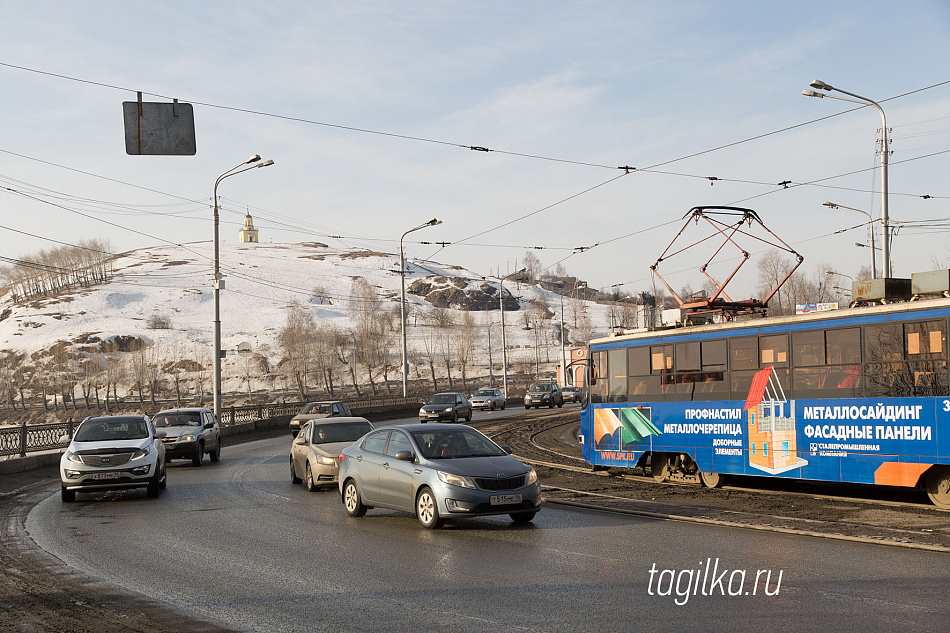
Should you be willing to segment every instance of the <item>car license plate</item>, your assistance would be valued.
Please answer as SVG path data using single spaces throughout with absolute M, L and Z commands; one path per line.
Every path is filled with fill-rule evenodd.
M 102 480 L 115 479 L 119 478 L 119 473 L 113 472 L 105 472 L 103 473 L 94 473 L 92 477 L 95 480 Z
M 490 496 L 490 505 L 505 505 L 518 503 L 522 502 L 522 494 L 509 494 L 507 495 L 494 495 Z

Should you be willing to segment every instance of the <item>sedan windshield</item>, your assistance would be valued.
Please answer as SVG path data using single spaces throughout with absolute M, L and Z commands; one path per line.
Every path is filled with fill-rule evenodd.
M 154 417 L 153 422 L 156 427 L 183 426 L 201 426 L 201 421 L 200 414 L 196 412 L 192 413 L 161 414 Z
M 87 442 L 142 439 L 149 437 L 148 427 L 144 419 L 135 419 L 101 420 L 91 419 L 82 423 L 75 434 L 74 441 L 79 442 Z
M 430 405 L 455 404 L 456 400 L 455 394 L 448 393 L 450 394 L 436 394 L 429 398 L 429 399 L 425 404 Z
M 489 439 L 475 430 L 457 430 L 453 429 L 440 431 L 415 431 L 413 436 L 420 449 L 422 456 L 428 459 L 443 459 L 477 457 L 500 456 L 507 455 L 504 451 Z
M 553 390 L 551 384 L 536 384 L 531 386 L 530 391 L 533 392 L 547 392 Z
M 327 414 L 331 413 L 331 405 L 324 403 L 312 403 L 305 406 L 301 413 L 304 414 Z
M 494 395 L 494 391 L 490 389 L 482 389 L 477 391 L 475 395 L 478 396 L 492 396 Z
M 340 442 L 354 442 L 374 428 L 367 422 L 354 422 L 352 423 L 344 423 L 317 425 L 313 428 L 312 439 L 312 444 L 322 444 Z

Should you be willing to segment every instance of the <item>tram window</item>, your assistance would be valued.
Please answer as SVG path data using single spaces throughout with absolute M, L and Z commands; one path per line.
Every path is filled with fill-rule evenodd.
M 744 400 L 747 398 L 752 385 L 753 377 L 757 371 L 751 370 L 746 371 L 731 371 L 731 390 L 732 394 L 731 398 L 735 400 Z
M 592 403 L 602 403 L 606 402 L 608 390 L 607 371 L 607 356 L 605 351 L 592 351 L 590 355 L 591 369 L 591 373 L 590 398 Z
M 793 363 L 796 367 L 808 367 L 821 365 L 825 365 L 825 334 L 823 330 L 816 331 L 796 332 L 792 334 L 792 341 Z
M 934 358 L 946 358 L 944 340 L 943 323 L 938 321 L 912 323 L 904 325 L 907 359 Z
M 592 375 L 595 380 L 598 380 L 607 378 L 607 355 L 605 351 L 596 351 L 591 353 Z
M 792 385 L 794 397 L 799 399 L 814 398 L 821 398 L 860 397 L 863 392 L 863 376 L 860 365 L 850 365 L 846 366 L 831 366 L 794 368 Z
M 834 365 L 841 365 L 861 362 L 860 332 L 859 327 L 842 329 L 830 330 L 826 332 L 827 350 L 827 363 Z
M 758 338 L 753 336 L 735 338 L 730 341 L 730 353 L 731 369 L 735 370 L 758 369 L 758 364 L 757 356 L 758 354 Z
M 701 370 L 700 347 L 700 342 L 686 342 L 675 344 L 675 370 L 678 372 L 693 372 Z
M 776 335 L 774 336 L 764 336 L 759 338 L 760 356 L 761 366 L 776 365 L 787 365 L 788 359 L 788 343 L 787 336 L 783 335 Z
M 903 359 L 903 344 L 901 328 L 901 324 L 882 324 L 882 325 L 865 326 L 865 362 L 877 362 L 898 361 Z
M 721 372 L 726 370 L 727 353 L 725 340 L 718 340 L 716 341 L 703 341 L 701 345 L 702 370 L 706 372 L 715 371 Z
M 607 351 L 608 371 L 608 375 L 612 378 L 625 378 L 627 375 L 627 350 L 622 348 L 617 349 L 611 349 Z
M 948 396 L 948 378 L 946 361 L 925 361 L 908 363 L 908 374 L 913 376 L 913 395 L 935 397 Z
M 908 397 L 913 395 L 914 387 L 914 378 L 911 373 L 907 363 L 875 363 L 865 365 L 865 388 L 867 397 Z
M 673 365 L 673 358 L 672 354 L 673 350 L 671 345 L 666 345 L 662 346 L 650 346 L 651 364 L 651 369 L 653 374 L 664 374 L 672 371 Z
M 651 374 L 650 357 L 650 351 L 648 346 L 629 348 L 627 351 L 628 376 L 642 376 Z
M 630 401 L 634 402 L 651 400 L 652 398 L 645 396 L 661 393 L 659 376 L 651 376 L 633 376 L 628 379 L 628 387 L 627 391 L 630 397 Z
M 623 348 L 615 348 L 607 351 L 608 379 L 608 402 L 627 402 L 627 350 Z
M 690 372 L 676 374 L 676 383 L 677 401 L 697 401 L 726 400 L 729 396 L 729 384 L 726 372 L 707 372 Z

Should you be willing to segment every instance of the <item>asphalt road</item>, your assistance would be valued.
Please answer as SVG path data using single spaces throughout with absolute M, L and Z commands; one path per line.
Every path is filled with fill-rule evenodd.
M 532 526 L 514 527 L 505 516 L 461 521 L 437 531 L 425 531 L 411 515 L 375 510 L 357 520 L 346 516 L 335 491 L 312 493 L 289 482 L 289 435 L 228 447 L 220 462 L 196 468 L 185 462 L 171 462 L 168 487 L 159 499 L 150 501 L 142 490 L 83 496 L 74 504 L 61 504 L 57 492 L 33 507 L 25 526 L 34 540 L 69 566 L 232 629 L 267 631 L 607 631 L 654 630 L 672 625 L 688 630 L 769 631 L 947 630 L 948 555 L 804 537 L 591 512 L 546 505 Z

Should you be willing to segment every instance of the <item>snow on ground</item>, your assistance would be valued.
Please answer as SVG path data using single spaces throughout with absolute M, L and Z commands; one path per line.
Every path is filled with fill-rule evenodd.
M 172 246 L 159 246 L 126 253 L 114 263 L 114 275 L 108 283 L 45 299 L 12 304 L 7 297 L 0 310 L 10 309 L 10 315 L 0 322 L 0 348 L 30 353 L 49 347 L 58 341 L 78 341 L 86 337 L 134 336 L 184 357 L 210 361 L 213 335 L 212 242 L 203 242 Z M 346 328 L 355 324 L 349 308 L 352 280 L 360 276 L 377 289 L 383 309 L 398 306 L 400 291 L 398 255 L 355 250 L 332 249 L 317 243 L 287 244 L 247 244 L 221 243 L 219 260 L 226 287 L 221 294 L 222 349 L 234 350 L 240 342 L 249 342 L 254 351 L 266 355 L 274 366 L 280 358 L 279 331 L 286 323 L 286 310 L 296 302 L 306 307 L 316 320 Z M 407 263 L 407 289 L 417 277 L 458 277 L 479 285 L 481 276 L 456 266 L 416 261 Z M 535 333 L 522 328 L 520 313 L 506 312 L 509 363 L 518 354 L 534 357 Z M 560 321 L 560 296 L 537 287 L 507 282 L 504 288 L 519 297 L 523 308 L 533 299 L 543 296 L 557 315 L 551 321 Z M 587 313 L 600 335 L 606 322 L 606 307 L 585 301 Z M 499 311 L 475 312 L 477 326 L 484 330 L 489 320 L 495 324 L 493 336 L 499 336 Z M 410 349 L 422 350 L 421 333 L 410 317 L 407 332 Z M 239 375 L 237 354 L 229 354 L 225 361 L 225 377 Z M 478 363 L 487 367 L 487 337 L 482 335 Z M 148 323 L 158 317 L 168 318 L 170 329 L 151 329 Z M 414 306 L 428 306 L 424 300 L 407 292 L 407 302 Z M 225 383 L 224 391 L 240 389 L 239 385 Z M 568 303 L 565 299 L 565 321 L 571 322 Z M 494 354 L 500 353 L 500 340 L 493 340 Z M 557 357 L 556 348 L 551 348 L 551 361 Z M 394 353 L 400 354 L 398 339 Z

